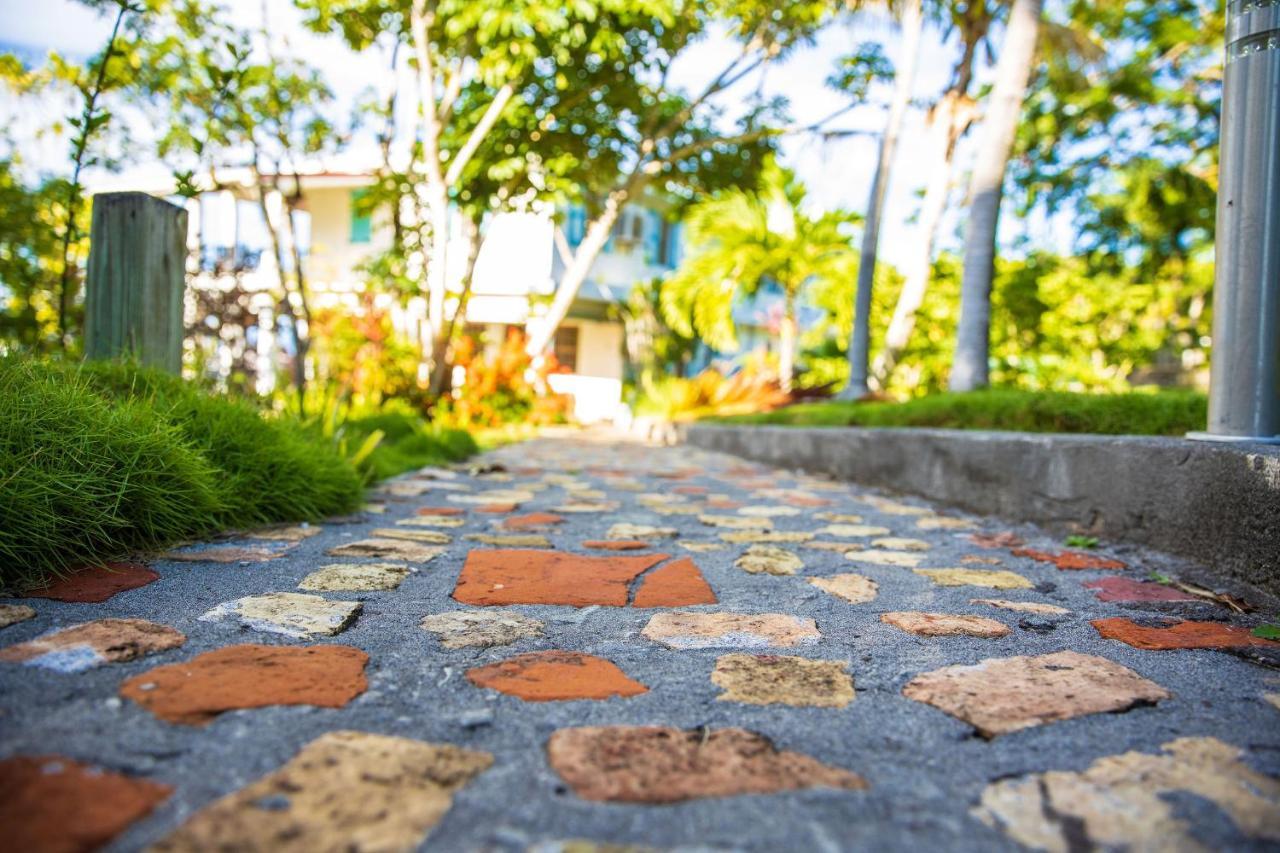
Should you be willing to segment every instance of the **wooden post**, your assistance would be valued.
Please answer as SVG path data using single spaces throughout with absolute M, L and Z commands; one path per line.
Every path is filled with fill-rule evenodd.
M 86 293 L 86 359 L 136 358 L 142 364 L 180 374 L 183 342 L 183 303 L 186 267 L 188 218 L 186 209 L 140 192 L 98 194 L 93 197 L 91 236 Z

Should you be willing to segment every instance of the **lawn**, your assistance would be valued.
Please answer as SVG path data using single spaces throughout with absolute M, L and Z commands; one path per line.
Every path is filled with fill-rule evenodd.
M 1139 392 L 1105 395 L 996 389 L 965 393 L 944 393 L 903 402 L 826 402 L 798 404 L 763 413 L 707 419 L 717 423 L 798 426 L 916 427 L 1085 434 L 1181 436 L 1190 431 L 1204 430 L 1207 419 L 1207 400 L 1204 395 L 1188 391 Z

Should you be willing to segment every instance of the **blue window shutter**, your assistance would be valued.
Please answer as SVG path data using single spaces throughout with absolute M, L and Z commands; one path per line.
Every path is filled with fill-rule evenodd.
M 682 243 L 683 235 L 683 228 L 681 223 L 677 222 L 671 223 L 667 246 L 667 256 L 664 260 L 667 265 L 673 268 L 679 265 L 683 252 L 683 247 Z
M 572 248 L 576 249 L 585 236 L 585 210 L 581 205 L 574 203 L 567 208 L 565 226 L 566 238 Z
M 646 249 L 645 256 L 646 263 L 650 265 L 659 265 L 662 260 L 660 256 L 662 232 L 664 225 L 663 217 L 655 211 L 646 211 L 644 240 Z
M 354 190 L 351 194 L 350 204 L 351 212 L 349 243 L 354 244 L 367 244 L 371 242 L 372 232 L 372 224 L 370 215 L 361 214 L 357 208 L 357 204 L 365 194 L 366 190 Z

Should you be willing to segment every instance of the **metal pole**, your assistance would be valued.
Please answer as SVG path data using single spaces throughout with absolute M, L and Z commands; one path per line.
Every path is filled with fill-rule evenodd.
M 1214 440 L 1280 442 L 1280 0 L 1229 0 L 1227 11 L 1227 43 L 1221 125 L 1220 182 L 1218 203 L 1213 342 L 1208 433 L 1194 436 Z

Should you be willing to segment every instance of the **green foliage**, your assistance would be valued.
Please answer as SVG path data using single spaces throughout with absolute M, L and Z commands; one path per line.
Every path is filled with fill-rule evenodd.
M 1280 641 L 1280 625 L 1272 624 L 1263 624 L 1253 629 L 1252 634 L 1253 636 L 1268 640 Z
M 753 364 L 728 377 L 715 370 L 706 370 L 691 378 L 670 376 L 658 378 L 644 377 L 635 406 L 635 414 L 673 422 L 688 421 L 708 417 L 767 411 L 786 404 L 791 395 L 781 390 L 772 371 L 764 369 L 762 364 Z
M 143 402 L 110 400 L 97 393 L 71 369 L 51 370 L 40 362 L 12 357 L 0 359 L 0 585 L 21 589 L 77 566 L 122 557 L 133 551 L 161 547 L 184 537 L 211 531 L 225 508 L 217 467 L 188 443 L 182 431 L 160 412 Z
M 341 428 L 346 436 L 359 439 L 382 433 L 383 438 L 361 464 L 361 468 L 373 479 L 383 479 L 427 466 L 441 465 L 463 460 L 479 451 L 470 433 L 464 430 L 431 426 L 411 411 L 391 409 L 375 414 L 348 419 Z
M 1190 431 L 1203 430 L 1207 419 L 1207 399 L 1201 394 L 1179 391 L 1098 395 L 992 389 L 974 392 L 938 394 L 902 403 L 863 402 L 859 403 L 832 402 L 795 405 L 774 412 L 728 419 L 734 423 L 814 426 L 919 427 L 1040 432 L 1181 436 Z
M 1100 540 L 1096 537 L 1081 535 L 1068 535 L 1064 541 L 1064 545 L 1068 547 L 1079 548 L 1092 549 L 1097 547 Z

